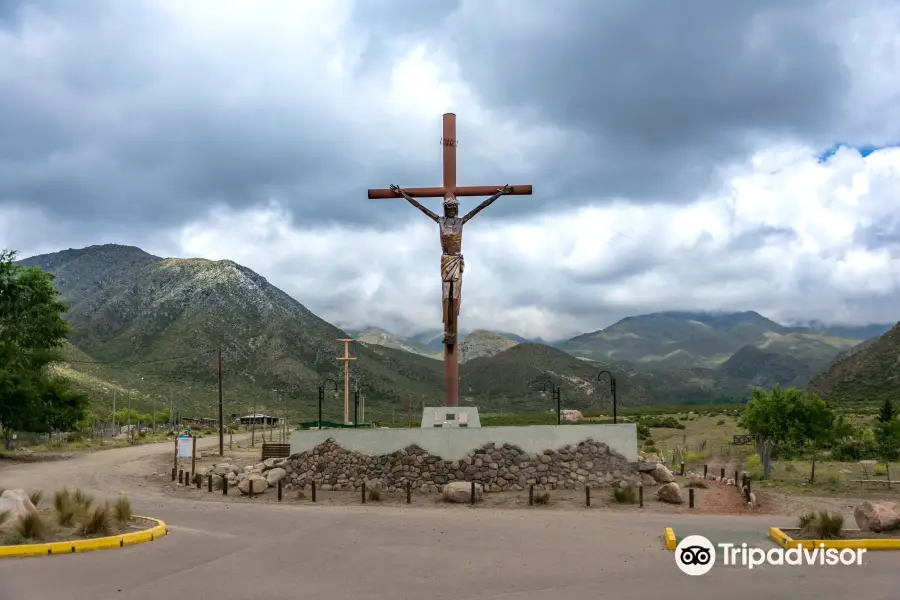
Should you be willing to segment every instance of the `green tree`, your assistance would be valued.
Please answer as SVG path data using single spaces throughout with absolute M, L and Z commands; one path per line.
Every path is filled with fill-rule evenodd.
M 818 446 L 834 440 L 837 424 L 843 428 L 844 422 L 836 419 L 835 413 L 826 403 L 816 396 L 795 388 L 783 389 L 777 385 L 770 393 L 755 388 L 742 416 L 741 423 L 751 434 L 765 438 L 769 438 L 782 449 L 786 446 L 796 450 L 811 446 Z
M 894 411 L 894 407 L 891 398 L 886 398 L 883 403 L 880 409 L 878 417 L 878 422 L 883 423 L 887 423 L 893 420 L 895 415 Z
M 4 249 L 0 254 L 0 430 L 5 431 L 8 447 L 11 430 L 44 431 L 69 427 L 84 416 L 87 402 L 87 397 L 70 390 L 64 382 L 49 376 L 46 366 L 62 357 L 61 350 L 70 327 L 63 318 L 66 309 L 53 285 L 53 276 L 37 267 L 28 268 L 14 265 L 15 253 Z

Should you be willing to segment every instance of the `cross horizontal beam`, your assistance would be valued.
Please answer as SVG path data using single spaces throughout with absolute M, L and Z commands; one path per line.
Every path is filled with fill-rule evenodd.
M 498 185 L 496 186 L 470 186 L 456 187 L 455 192 L 456 197 L 468 197 L 491 196 L 505 186 Z M 444 197 L 446 192 L 445 187 L 428 187 L 424 188 L 402 188 L 412 198 L 437 198 Z M 389 189 L 368 189 L 368 199 L 395 199 L 402 198 Z M 532 185 L 513 185 L 511 195 L 532 195 Z

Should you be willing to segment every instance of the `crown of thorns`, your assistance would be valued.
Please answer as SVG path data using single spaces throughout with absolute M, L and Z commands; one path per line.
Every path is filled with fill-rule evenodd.
M 458 204 L 458 200 L 455 195 L 451 195 L 449 196 L 445 196 L 443 200 L 443 204 L 446 205 L 454 205 Z

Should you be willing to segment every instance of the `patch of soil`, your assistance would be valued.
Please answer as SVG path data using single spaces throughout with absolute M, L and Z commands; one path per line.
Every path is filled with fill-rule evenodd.
M 839 537 L 832 539 L 841 540 L 878 539 L 900 539 L 900 531 L 894 531 L 878 533 L 866 531 L 852 530 L 844 530 Z M 781 530 L 794 540 L 818 540 L 819 538 L 814 532 L 804 531 L 793 529 L 783 529 Z

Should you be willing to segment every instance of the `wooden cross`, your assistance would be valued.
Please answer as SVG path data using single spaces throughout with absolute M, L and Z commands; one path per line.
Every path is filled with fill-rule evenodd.
M 532 195 L 532 185 L 478 186 L 457 187 L 456 138 L 456 114 L 446 112 L 443 116 L 443 134 L 441 141 L 443 152 L 443 187 L 401 188 L 392 184 L 389 189 L 368 189 L 368 199 L 392 199 L 403 198 L 439 225 L 442 250 L 441 267 L 443 287 L 442 296 L 444 328 L 444 372 L 445 406 L 452 407 L 458 406 L 458 317 L 460 308 L 462 276 L 464 264 L 461 248 L 463 225 L 502 195 Z M 458 217 L 458 197 L 473 197 L 478 196 L 491 196 L 464 216 Z M 415 198 L 432 198 L 443 197 L 444 215 L 439 216 L 416 201 Z
M 345 352 L 343 357 L 337 357 L 337 360 L 344 361 L 344 382 L 345 386 L 344 423 L 345 425 L 349 423 L 349 361 L 353 360 L 357 360 L 357 357 L 353 357 L 349 355 L 349 343 L 356 340 L 343 338 L 336 340 L 344 343 L 344 348 Z

